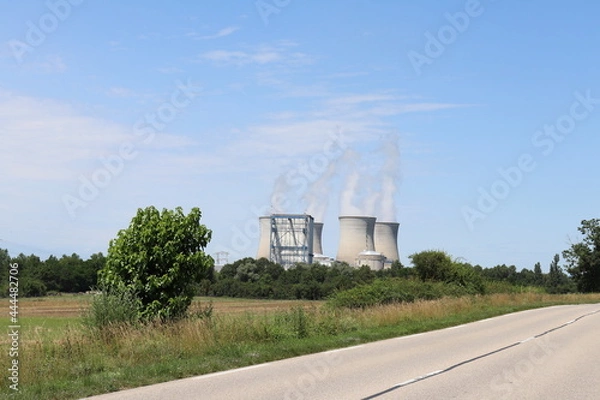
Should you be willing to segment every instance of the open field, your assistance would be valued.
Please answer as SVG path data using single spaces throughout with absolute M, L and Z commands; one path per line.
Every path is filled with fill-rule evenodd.
M 22 340 L 36 340 L 41 337 L 48 339 L 54 339 L 59 338 L 65 329 L 76 328 L 81 325 L 81 317 L 88 308 L 93 295 L 89 294 L 80 295 L 64 294 L 65 295 L 36 298 L 25 298 L 19 299 L 19 321 L 23 328 L 22 333 Z M 212 298 L 196 297 L 190 307 L 191 312 L 204 308 L 212 304 L 214 315 L 232 315 L 249 313 L 260 314 L 279 312 L 295 307 L 311 308 L 320 306 L 325 303 L 321 301 L 293 300 L 269 300 L 226 298 Z M 0 320 L 3 326 L 8 326 L 8 317 L 2 316 Z M 8 337 L 0 337 L 0 344 L 8 341 Z
M 453 298 L 378 306 L 363 310 L 331 309 L 321 302 L 244 300 L 240 299 L 213 299 L 214 311 L 210 318 L 184 320 L 171 325 L 122 326 L 99 333 L 85 327 L 78 316 L 88 300 L 84 296 L 65 296 L 61 298 L 27 299 L 20 301 L 22 332 L 19 355 L 20 371 L 19 381 L 22 399 L 70 399 L 259 363 L 456 325 L 511 312 L 551 305 L 600 302 L 600 294 L 586 295 L 550 295 L 532 292 Z M 0 353 L 0 365 L 11 365 L 7 350 Z M 195 307 L 205 307 L 208 303 L 207 298 L 203 300 Z M 8 394 L 7 389 L 3 387 L 0 396 Z M 9 346 L 3 337 L 0 346 Z
M 23 298 L 19 300 L 19 313 L 22 318 L 34 317 L 55 318 L 75 318 L 81 316 L 88 306 L 92 295 L 87 294 L 83 295 L 67 295 L 37 298 Z M 315 306 L 325 303 L 321 301 L 293 300 L 266 300 L 250 299 L 228 298 L 218 298 L 196 297 L 191 307 L 192 310 L 204 307 L 212 302 L 214 313 L 224 313 L 267 312 L 279 311 L 298 306 Z

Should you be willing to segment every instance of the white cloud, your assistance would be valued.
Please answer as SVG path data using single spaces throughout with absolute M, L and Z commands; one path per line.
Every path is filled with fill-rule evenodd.
M 210 35 L 200 36 L 195 33 L 189 34 L 187 35 L 192 37 L 195 39 L 202 40 L 206 40 L 215 39 L 223 37 L 228 36 L 239 30 L 240 28 L 236 26 L 230 26 L 220 30 L 216 33 L 212 35 Z
M 352 106 L 366 102 L 369 103 L 384 101 L 396 100 L 399 99 L 397 96 L 382 94 L 362 94 L 358 95 L 349 95 L 337 97 L 331 99 L 326 102 L 327 105 L 335 107 L 344 106 Z
M 72 168 L 77 163 L 100 155 L 105 150 L 124 140 L 126 133 L 123 128 L 111 123 L 79 115 L 71 107 L 52 100 L 39 99 L 0 93 L 0 133 L 5 156 L 0 158 L 0 170 L 11 170 L 11 177 L 3 176 L 0 180 L 11 179 L 25 179 L 44 180 L 67 179 L 73 176 Z
M 83 115 L 70 105 L 56 101 L 16 95 L 8 92 L 0 92 L 0 136 L 2 140 L 3 157 L 0 157 L 0 170 L 12 173 L 0 175 L 0 182 L 23 180 L 29 180 L 41 182 L 50 180 L 71 181 L 84 171 L 98 166 L 101 158 L 118 152 L 123 143 L 130 142 L 142 146 L 138 138 L 133 133 L 133 127 Z M 144 146 L 153 151 L 167 151 L 171 149 L 186 148 L 193 143 L 189 138 L 158 132 L 150 144 Z
M 119 41 L 115 40 L 108 41 L 109 51 L 113 52 L 120 51 L 128 50 L 128 48 Z
M 251 64 L 264 65 L 268 64 L 293 65 L 300 65 L 309 64 L 313 61 L 311 57 L 304 53 L 289 51 L 295 44 L 288 41 L 281 41 L 273 45 L 263 45 L 247 50 L 215 50 L 202 53 L 199 57 L 199 61 L 208 61 L 224 65 L 229 65 L 242 66 Z

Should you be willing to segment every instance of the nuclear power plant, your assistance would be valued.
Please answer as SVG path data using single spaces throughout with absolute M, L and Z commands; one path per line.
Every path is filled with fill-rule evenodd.
M 314 255 L 313 248 L 315 241 L 313 237 L 314 225 L 314 220 L 312 216 L 305 214 L 275 214 L 268 216 L 259 217 L 260 235 L 257 258 L 266 258 L 287 268 L 297 263 L 303 263 L 312 264 Z M 321 249 L 320 238 L 317 244 Z
M 274 214 L 269 216 L 263 216 L 259 218 L 260 234 L 257 258 L 267 258 L 288 268 L 298 262 L 309 263 L 316 262 L 327 265 L 335 259 L 323 255 L 322 239 L 324 224 L 320 222 L 315 222 L 312 216 L 305 214 Z M 366 265 L 375 271 L 387 268 L 395 261 L 399 261 L 399 255 L 397 242 L 398 238 L 399 222 L 377 222 L 376 217 L 368 216 L 339 216 L 339 225 L 340 229 L 338 249 L 335 260 L 343 262 L 355 267 Z

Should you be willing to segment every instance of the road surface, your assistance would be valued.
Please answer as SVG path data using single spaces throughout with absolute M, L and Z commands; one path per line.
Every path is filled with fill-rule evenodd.
M 222 399 L 227 400 L 250 399 L 282 399 L 286 400 L 317 399 L 517 399 L 600 399 L 600 370 L 597 366 L 600 359 L 600 305 L 570 305 L 531 310 L 507 315 L 442 330 L 407 336 L 321 353 L 159 384 L 90 398 L 96 400 Z

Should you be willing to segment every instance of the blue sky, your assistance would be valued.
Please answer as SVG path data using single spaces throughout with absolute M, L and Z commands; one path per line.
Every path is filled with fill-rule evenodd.
M 553 256 L 580 239 L 576 232 L 581 220 L 598 217 L 598 160 L 600 113 L 599 7 L 591 2 L 527 1 L 272 1 L 131 1 L 52 0 L 9 4 L 0 18 L 0 138 L 3 150 L 0 159 L 0 245 L 14 255 L 23 252 L 41 256 L 106 252 L 109 240 L 129 224 L 138 207 L 201 207 L 204 222 L 214 233 L 208 252 L 228 251 L 230 260 L 257 254 L 257 215 L 270 211 L 309 212 L 324 222 L 324 252 L 335 257 L 339 233 L 337 219 L 339 214 L 362 213 L 400 222 L 399 247 L 403 263 L 409 265 L 408 255 L 426 249 L 441 249 L 485 268 L 504 263 L 531 269 L 538 260 L 546 270 Z

